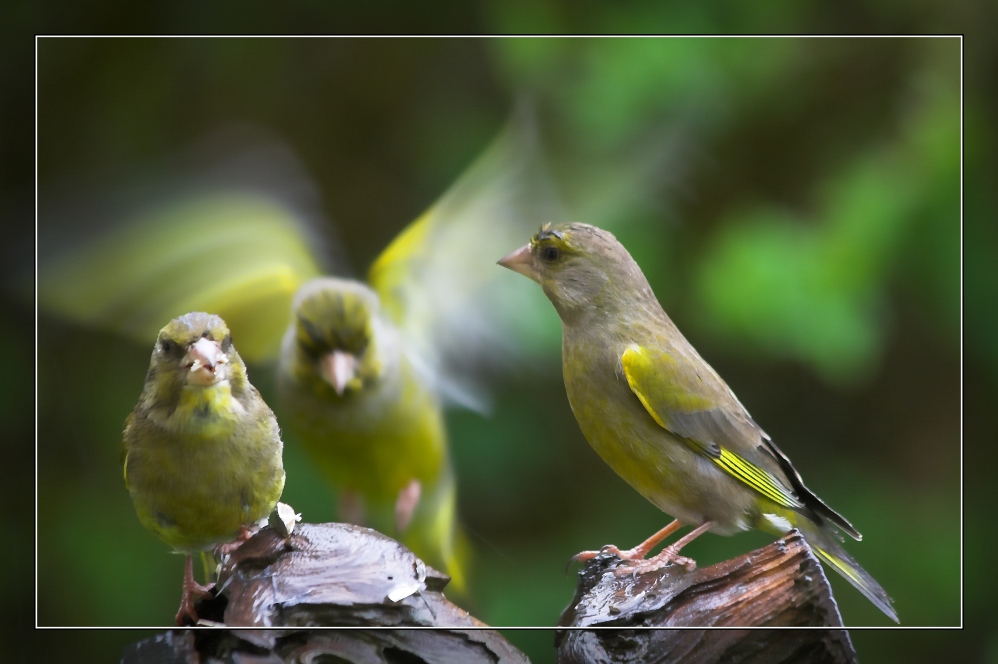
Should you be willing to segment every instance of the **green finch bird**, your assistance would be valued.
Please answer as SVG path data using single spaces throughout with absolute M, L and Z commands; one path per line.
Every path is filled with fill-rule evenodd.
M 242 357 L 252 366 L 271 365 L 280 355 L 284 335 L 294 339 L 305 326 L 317 341 L 306 349 L 285 341 L 279 367 L 281 423 L 292 429 L 326 479 L 346 494 L 344 519 L 373 526 L 402 540 L 429 563 L 453 575 L 455 588 L 462 584 L 462 539 L 456 524 L 456 489 L 442 409 L 453 404 L 484 410 L 494 374 L 511 366 L 530 367 L 556 347 L 557 329 L 540 323 L 549 312 L 543 298 L 509 283 L 484 253 L 466 250 L 473 245 L 510 246 L 557 212 L 530 113 L 517 113 L 504 131 L 440 199 L 396 237 L 371 266 L 366 281 L 319 277 L 330 270 L 344 271 L 344 255 L 320 209 L 316 187 L 286 146 L 264 137 L 215 138 L 136 177 L 137 183 L 108 191 L 78 183 L 87 196 L 50 201 L 39 214 L 48 230 L 39 256 L 38 307 L 46 313 L 145 343 L 167 318 L 180 311 L 207 310 L 221 314 L 238 340 Z M 25 297 L 33 292 L 33 271 L 22 278 Z M 335 362 L 320 361 L 336 349 Z
M 671 562 L 692 566 L 694 561 L 679 555 L 681 548 L 708 530 L 725 536 L 754 527 L 780 536 L 792 528 L 799 529 L 821 560 L 837 571 L 896 623 L 899 619 L 885 590 L 840 546 L 840 529 L 859 541 L 861 533 L 808 489 L 791 463 L 750 416 L 728 386 L 685 339 L 661 307 L 637 263 L 611 233 L 589 225 L 574 223 L 543 228 L 528 244 L 500 260 L 499 264 L 537 281 L 556 309 L 563 323 L 563 373 L 569 403 L 585 437 L 602 459 L 640 494 L 676 520 L 632 550 L 607 549 L 643 569 L 654 569 Z M 696 528 L 649 560 L 644 557 L 657 543 L 685 524 Z M 575 557 L 581 561 L 597 555 L 590 550 Z
M 457 526 L 455 479 L 449 455 L 443 408 L 451 403 L 481 409 L 490 371 L 523 359 L 524 339 L 542 334 L 534 325 L 544 301 L 532 302 L 496 274 L 493 263 L 470 247 L 514 242 L 556 208 L 539 162 L 535 137 L 521 115 L 435 204 L 397 236 L 372 264 L 366 281 L 322 277 L 305 284 L 294 297 L 291 321 L 284 338 L 278 372 L 279 412 L 318 468 L 341 491 L 341 518 L 370 525 L 400 540 L 430 564 L 451 575 L 456 590 L 465 586 L 464 540 Z
M 285 337 L 278 379 L 281 408 L 316 467 L 341 491 L 341 519 L 366 524 L 403 541 L 426 562 L 450 574 L 455 587 L 463 590 L 464 574 L 456 521 L 456 484 L 449 459 L 442 401 L 406 355 L 399 331 L 382 310 L 377 293 L 362 283 L 332 278 L 320 278 L 303 287 L 294 301 L 294 320 Z
M 159 332 L 140 399 L 126 420 L 123 439 L 124 479 L 141 523 L 177 551 L 186 554 L 182 601 L 176 617 L 178 626 L 187 616 L 196 622 L 194 602 L 208 591 L 194 580 L 192 555 L 247 535 L 251 526 L 272 512 L 286 483 L 282 460 L 282 441 L 275 416 L 249 381 L 245 367 L 233 344 L 229 329 L 219 316 L 195 312 L 174 319 Z

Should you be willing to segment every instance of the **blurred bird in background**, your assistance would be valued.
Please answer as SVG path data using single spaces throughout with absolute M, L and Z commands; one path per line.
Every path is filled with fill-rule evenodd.
M 318 276 L 345 271 L 307 176 L 287 149 L 273 141 L 217 140 L 187 156 L 145 190 L 128 192 L 93 212 L 74 202 L 68 209 L 42 211 L 43 218 L 100 218 L 102 225 L 77 228 L 77 235 L 53 232 L 75 224 L 50 224 L 39 269 L 38 303 L 43 312 L 142 341 L 156 334 L 155 322 L 193 310 L 214 311 L 228 322 L 248 363 L 268 363 L 279 355 L 277 416 L 341 496 L 341 518 L 367 524 L 402 541 L 427 562 L 452 576 L 455 589 L 465 586 L 464 551 L 467 546 L 457 524 L 457 485 L 450 457 L 443 411 L 449 404 L 487 411 L 490 384 L 512 368 L 528 366 L 531 352 L 552 354 L 557 340 L 542 323 L 548 315 L 541 298 L 531 298 L 499 276 L 481 246 L 508 246 L 559 214 L 530 111 L 518 110 L 498 137 L 442 197 L 395 238 L 372 264 L 366 281 Z M 215 167 L 200 167 L 204 152 L 232 154 Z
M 517 345 L 538 321 L 536 302 L 520 297 L 494 273 L 494 265 L 477 248 L 496 245 L 525 229 L 535 228 L 558 209 L 540 161 L 536 137 L 530 119 L 520 114 L 442 198 L 394 239 L 371 266 L 366 282 L 321 277 L 306 284 L 295 297 L 293 318 L 284 338 L 278 380 L 281 409 L 321 471 L 343 492 L 341 503 L 353 517 L 403 541 L 428 562 L 449 573 L 457 590 L 464 588 L 463 539 L 457 530 L 456 489 L 443 414 L 444 405 L 457 404 L 479 410 L 487 408 L 487 380 L 516 362 L 532 344 Z

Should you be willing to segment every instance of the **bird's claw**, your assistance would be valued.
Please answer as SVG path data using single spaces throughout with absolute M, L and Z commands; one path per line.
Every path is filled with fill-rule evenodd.
M 645 551 L 638 547 L 622 551 L 616 545 L 609 544 L 596 551 L 582 551 L 571 558 L 566 568 L 566 573 L 573 562 L 585 562 L 605 553 L 613 554 L 619 559 L 621 566 L 617 569 L 616 574 L 621 575 L 628 573 L 634 576 L 643 573 L 660 569 L 665 566 L 671 564 L 683 566 L 688 572 L 697 569 L 695 560 L 678 554 L 674 547 L 670 546 L 665 548 L 657 555 L 649 559 L 644 558 Z
M 573 563 L 584 563 L 594 558 L 607 550 L 611 545 L 606 545 L 597 551 L 593 550 L 588 550 L 580 552 L 572 556 L 568 561 L 565 568 L 565 573 L 567 574 Z
M 185 584 L 181 603 L 175 618 L 175 622 L 178 627 L 184 626 L 184 619 L 188 618 L 195 626 L 198 622 L 198 616 L 195 608 L 197 601 L 214 597 L 210 587 L 196 583 L 190 584 Z
M 659 569 L 671 564 L 681 566 L 685 568 L 687 572 L 691 572 L 695 570 L 697 565 L 695 560 L 685 556 L 679 555 L 678 551 L 672 546 L 667 546 L 658 554 L 647 561 L 653 569 Z
M 697 567 L 696 561 L 688 557 L 680 555 L 671 547 L 667 547 L 661 552 L 650 559 L 641 559 L 636 557 L 626 558 L 622 557 L 622 562 L 627 563 L 626 567 L 622 566 L 614 572 L 618 577 L 628 573 L 633 577 L 649 572 L 656 571 L 671 564 L 684 567 L 687 572 L 693 572 Z
M 625 552 L 621 552 L 615 545 L 609 544 L 604 546 L 597 550 L 588 550 L 580 552 L 570 558 L 569 565 L 574 562 L 585 562 L 605 553 L 609 553 L 621 558 Z
M 571 557 L 566 566 L 566 573 L 574 562 L 584 563 L 602 554 L 611 554 L 618 558 L 621 562 L 632 562 L 639 561 L 633 550 L 628 550 L 622 551 L 616 545 L 608 544 L 603 546 L 598 550 L 589 550 L 580 552 Z

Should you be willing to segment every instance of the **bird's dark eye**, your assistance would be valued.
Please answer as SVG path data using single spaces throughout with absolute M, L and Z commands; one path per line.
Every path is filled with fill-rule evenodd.
M 167 354 L 171 354 L 175 352 L 179 347 L 177 343 L 169 339 L 162 339 L 160 342 L 160 348 L 163 353 Z
M 542 248 L 541 255 L 542 259 L 548 262 L 552 262 L 556 260 L 560 257 L 561 253 L 559 249 L 554 246 L 549 245 Z
M 201 338 L 207 338 L 209 337 L 211 333 L 210 330 L 206 330 L 201 334 Z

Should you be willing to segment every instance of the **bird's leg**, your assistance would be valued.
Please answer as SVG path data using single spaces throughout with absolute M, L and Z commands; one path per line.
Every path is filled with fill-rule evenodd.
M 708 520 L 672 544 L 664 548 L 660 553 L 644 562 L 640 571 L 649 571 L 658 569 L 669 563 L 683 565 L 689 571 L 696 569 L 696 563 L 693 559 L 679 555 L 680 550 L 715 525 L 713 521 Z
M 196 625 L 198 618 L 195 609 L 196 602 L 200 599 L 211 597 L 210 586 L 203 586 L 195 581 L 193 573 L 193 559 L 191 554 L 186 554 L 185 569 L 181 604 L 175 617 L 176 626 L 183 626 L 185 617 L 190 619 Z
M 400 490 L 395 506 L 396 526 L 399 533 L 404 532 L 410 524 L 421 495 L 421 483 L 416 479 L 412 479 L 407 485 Z
M 365 520 L 365 512 L 363 500 L 357 492 L 350 490 L 344 490 L 341 494 L 339 507 L 340 517 L 343 522 L 358 525 L 363 525 Z
M 612 553 L 622 560 L 641 560 L 659 543 L 682 526 L 678 519 L 672 522 L 632 549 L 622 551 L 614 545 L 607 545 L 598 551 L 583 551 L 572 557 L 571 561 L 580 562 L 589 560 L 603 552 Z

